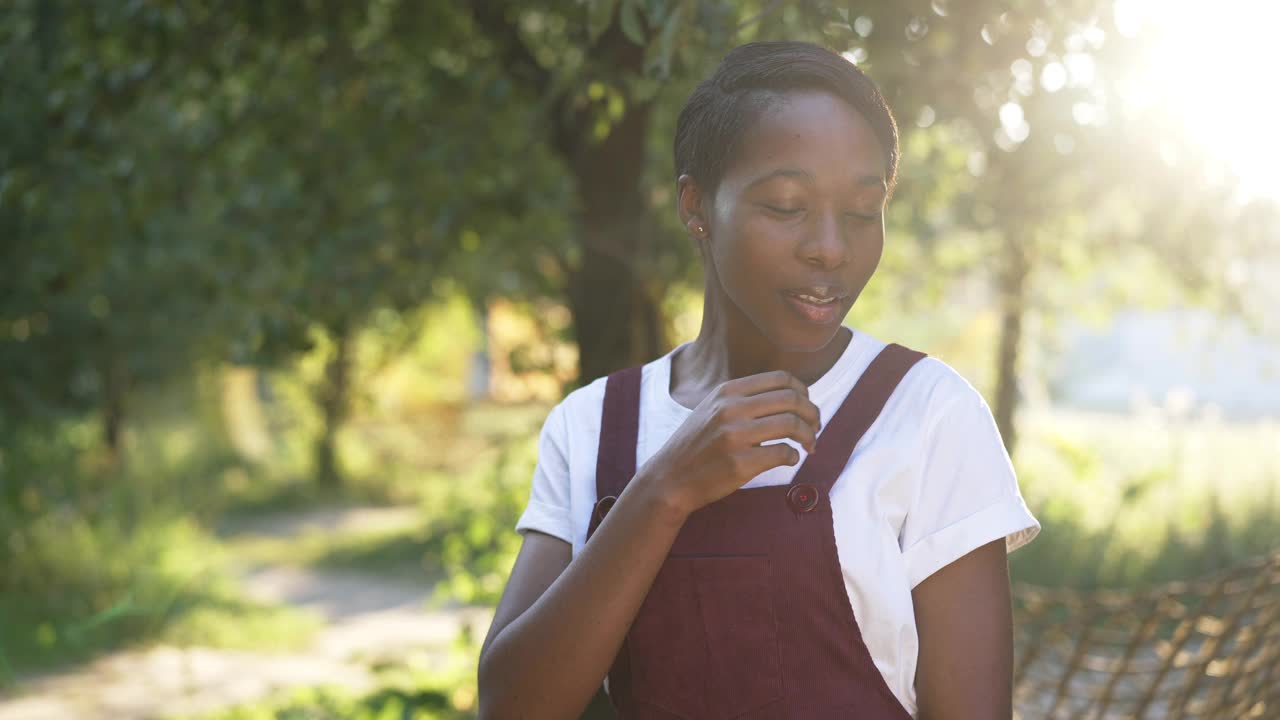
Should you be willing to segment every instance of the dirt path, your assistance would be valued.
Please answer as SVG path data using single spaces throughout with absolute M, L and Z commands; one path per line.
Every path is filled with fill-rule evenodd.
M 287 604 L 319 613 L 327 623 L 305 651 L 290 653 L 244 651 L 197 647 L 158 646 L 114 653 L 79 668 L 24 681 L 14 697 L 0 698 L 0 720 L 142 720 L 202 713 L 261 698 L 289 688 L 325 684 L 362 690 L 375 682 L 369 668 L 381 660 L 396 661 L 409 656 L 445 663 L 450 646 L 467 623 L 478 636 L 486 631 L 490 611 L 479 608 L 426 609 L 429 586 L 371 574 L 280 566 L 268 566 L 246 570 L 242 579 L 248 594 L 256 599 Z M 386 528 L 413 521 L 413 515 L 399 509 L 361 508 L 300 513 L 243 523 L 231 531 L 238 535 L 295 536 L 310 530 L 343 531 L 366 528 Z

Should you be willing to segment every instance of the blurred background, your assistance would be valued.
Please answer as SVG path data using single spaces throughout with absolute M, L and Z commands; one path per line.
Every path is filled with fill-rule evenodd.
M 513 526 L 526 500 L 542 418 L 567 391 L 611 370 L 655 357 L 698 332 L 702 269 L 675 215 L 670 143 L 681 103 L 731 46 L 755 39 L 810 39 L 841 51 L 879 82 L 900 123 L 903 152 L 883 265 L 846 322 L 945 359 L 981 389 L 994 411 L 1043 534 L 1010 558 L 1015 582 L 1055 587 L 1132 588 L 1202 576 L 1280 547 L 1280 141 L 1273 73 L 1280 5 L 1268 0 L 861 0 L 565 0 L 453 3 L 424 0 L 110 0 L 9 0 L 0 14 L 0 718 L 464 718 L 475 714 L 475 655 L 520 541 Z

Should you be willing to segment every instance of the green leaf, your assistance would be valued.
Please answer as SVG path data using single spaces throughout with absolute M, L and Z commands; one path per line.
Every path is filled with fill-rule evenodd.
M 678 30 L 682 13 L 684 8 L 684 3 L 679 3 L 671 12 L 663 26 L 659 39 L 658 46 L 657 64 L 660 76 L 665 78 L 670 75 L 671 62 L 674 50 L 674 40 Z
M 638 0 L 623 0 L 621 8 L 621 27 L 625 36 L 637 45 L 644 45 L 646 40 L 639 9 Z
M 646 10 L 645 20 L 649 27 L 658 27 L 667 13 L 668 4 L 667 0 L 645 0 Z
M 588 0 L 588 34 L 590 42 L 594 44 L 612 22 L 617 0 Z

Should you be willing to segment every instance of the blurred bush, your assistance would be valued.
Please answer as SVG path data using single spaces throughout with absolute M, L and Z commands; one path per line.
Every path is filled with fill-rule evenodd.
M 0 485 L 10 494 L 0 505 L 0 654 L 7 680 L 15 673 L 90 655 L 126 642 L 158 638 L 225 644 L 292 644 L 313 629 L 315 620 L 242 600 L 228 571 L 226 553 L 208 529 L 221 512 L 223 478 L 245 472 L 245 467 L 221 440 L 221 432 L 174 399 L 189 394 L 171 386 L 151 402 L 140 398 L 148 421 L 136 424 L 122 440 L 128 459 L 102 454 L 92 422 L 68 421 L 10 433 L 0 440 Z

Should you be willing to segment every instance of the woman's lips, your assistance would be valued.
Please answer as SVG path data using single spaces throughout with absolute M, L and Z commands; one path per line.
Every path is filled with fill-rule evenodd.
M 837 297 L 828 302 L 819 304 L 802 298 L 795 294 L 788 292 L 782 292 L 788 303 L 804 319 L 815 324 L 831 324 L 838 321 L 842 318 L 845 298 Z

